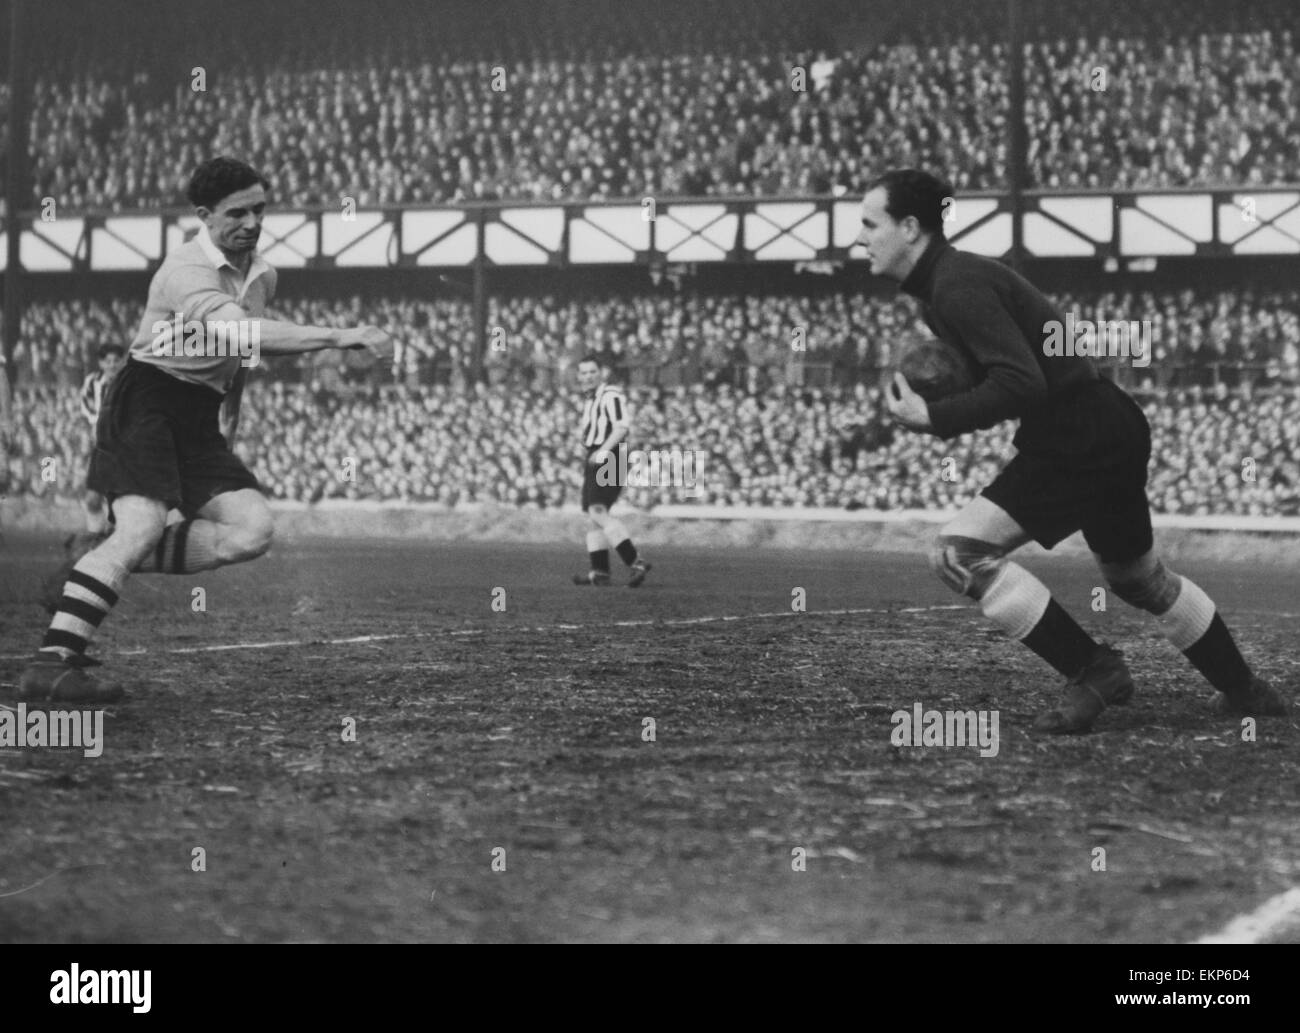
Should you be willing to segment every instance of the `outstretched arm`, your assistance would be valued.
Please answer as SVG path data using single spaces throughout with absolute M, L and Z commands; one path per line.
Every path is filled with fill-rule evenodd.
M 377 327 L 341 328 L 306 326 L 261 317 L 259 321 L 260 350 L 267 355 L 293 355 L 333 348 L 346 349 L 366 349 L 380 359 L 391 359 L 394 346 L 388 334 Z M 237 430 L 243 393 L 249 366 L 241 364 L 222 402 L 218 424 L 228 447 L 232 447 Z M 226 303 L 209 314 L 208 321 L 226 321 L 252 318 L 238 304 Z
M 376 327 L 338 328 L 299 325 L 278 320 L 259 318 L 260 346 L 262 352 L 269 355 L 292 355 L 334 348 L 365 348 L 381 359 L 392 358 L 393 344 L 387 333 Z M 208 321 L 242 320 L 257 317 L 249 317 L 242 307 L 231 302 L 221 306 L 206 316 Z

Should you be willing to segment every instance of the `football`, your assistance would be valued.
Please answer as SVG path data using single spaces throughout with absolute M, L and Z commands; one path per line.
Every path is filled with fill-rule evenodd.
M 972 369 L 961 353 L 935 338 L 910 337 L 904 340 L 898 347 L 893 369 L 903 375 L 912 389 L 928 402 L 934 401 L 969 390 L 977 383 Z

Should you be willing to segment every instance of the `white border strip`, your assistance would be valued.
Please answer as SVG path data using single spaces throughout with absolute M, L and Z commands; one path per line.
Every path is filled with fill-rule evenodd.
M 1264 943 L 1292 928 L 1300 930 L 1300 886 L 1271 898 L 1253 912 L 1234 919 L 1218 933 L 1204 936 L 1194 942 L 1198 944 L 1237 944 Z
M 644 510 L 628 510 L 642 518 L 683 520 L 811 522 L 897 524 L 915 523 L 942 524 L 956 516 L 959 510 L 910 509 L 891 511 L 859 509 L 800 507 L 752 507 L 682 504 L 667 504 Z M 440 503 L 418 502 L 399 503 L 363 500 L 323 499 L 316 503 L 281 500 L 271 500 L 272 510 L 286 512 L 353 512 L 368 513 L 409 511 L 451 515 L 500 511 L 504 513 L 554 513 L 579 516 L 580 508 L 573 504 L 546 510 L 533 510 L 482 503 L 472 503 L 449 507 Z M 1234 515 L 1203 516 L 1153 514 L 1153 527 L 1214 531 L 1263 532 L 1300 534 L 1300 517 L 1281 517 Z

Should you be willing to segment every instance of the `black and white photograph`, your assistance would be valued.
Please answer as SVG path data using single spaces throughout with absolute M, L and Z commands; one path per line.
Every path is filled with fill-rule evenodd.
M 1300 11 L 1295 0 L 73 0 L 0 0 L 2 360 L 0 364 L 0 943 L 12 945 L 829 944 L 957 947 L 956 963 L 982 945 L 1104 945 L 1126 959 L 1086 985 L 1110 1014 L 1162 1006 L 1234 1015 L 1269 999 L 1240 946 L 1300 943 Z M 26 995 L 91 1022 L 97 1005 L 146 1014 L 161 974 L 54 952 Z

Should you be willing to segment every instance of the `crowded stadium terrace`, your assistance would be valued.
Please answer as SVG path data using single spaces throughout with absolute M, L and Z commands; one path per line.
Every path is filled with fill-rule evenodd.
M 877 169 L 907 164 L 945 169 L 961 191 L 1006 187 L 1006 46 L 991 3 L 951 6 L 914 0 L 904 17 L 883 3 L 664 3 L 649 11 L 585 4 L 447 5 L 456 15 L 438 24 L 421 3 L 381 3 L 342 37 L 310 14 L 260 27 L 257 4 L 223 4 L 223 19 L 242 30 L 233 56 L 225 32 L 160 4 L 151 19 L 113 17 L 115 0 L 93 34 L 52 2 L 33 59 L 32 203 L 55 196 L 65 212 L 176 209 L 187 171 L 209 153 L 238 153 L 269 175 L 281 206 L 450 203 L 481 199 L 576 200 L 655 196 L 858 194 Z M 959 505 L 1009 451 L 1010 427 L 947 443 L 891 433 L 879 420 L 878 379 L 896 337 L 917 327 L 910 300 L 839 293 L 688 291 L 494 295 L 489 320 L 509 331 L 512 348 L 486 356 L 486 383 L 473 383 L 471 307 L 461 298 L 300 293 L 281 297 L 275 311 L 291 321 L 385 325 L 400 341 L 392 372 L 334 356 L 268 364 L 249 391 L 245 417 L 268 431 L 240 443 L 274 497 L 307 501 L 339 497 L 558 506 L 577 498 L 569 444 L 572 367 L 586 350 L 603 352 L 632 392 L 644 448 L 690 441 L 710 454 L 712 475 L 702 503 L 886 509 Z M 1285 0 L 1225 10 L 1215 3 L 1079 3 L 1027 3 L 1028 186 L 1047 188 L 1141 188 L 1294 183 L 1300 163 L 1298 10 Z M 1300 291 L 1198 287 L 1053 292 L 1061 306 L 1152 320 L 1158 344 L 1149 369 L 1112 368 L 1145 401 L 1155 434 L 1151 497 L 1157 511 L 1191 514 L 1300 514 Z M 78 470 L 91 433 L 76 409 L 75 388 L 100 343 L 128 341 L 139 319 L 141 291 L 116 299 L 71 297 L 32 304 L 13 360 L 18 438 L 8 474 L 18 493 L 47 494 L 37 463 L 52 452 Z M 332 463 L 368 451 L 370 478 L 340 483 Z M 1255 456 L 1262 472 L 1254 483 L 1224 470 L 1222 456 Z M 627 501 L 643 507 L 677 500 L 672 489 L 633 489 Z M 788 326 L 810 326 L 807 355 L 790 356 Z M 943 457 L 956 458 L 961 476 L 948 483 L 928 474 Z M 1103 93 L 1076 87 L 1096 67 L 1109 70 Z M 511 89 L 485 93 L 484 78 L 504 66 Z M 788 89 L 791 66 L 810 69 L 809 91 Z M 195 65 L 208 68 L 208 90 L 187 88 Z

